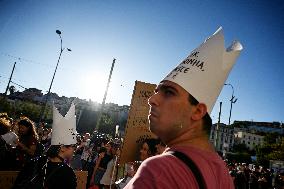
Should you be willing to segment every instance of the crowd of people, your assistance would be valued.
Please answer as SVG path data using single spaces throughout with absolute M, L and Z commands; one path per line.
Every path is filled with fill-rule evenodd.
M 123 188 L 134 175 L 142 161 L 152 156 L 160 154 L 165 150 L 166 146 L 158 139 L 145 139 L 139 152 L 139 161 L 134 162 L 130 162 L 125 165 L 125 174 L 123 173 L 121 178 L 118 178 L 117 159 L 120 155 L 121 143 L 121 139 L 117 138 L 112 138 L 105 134 L 95 131 L 92 133 L 87 133 L 81 134 L 77 133 L 76 139 L 77 143 L 74 146 L 72 155 L 64 160 L 74 171 L 88 171 L 87 184 L 86 188 L 96 186 L 100 188 L 111 188 L 110 185 L 116 185 L 117 188 Z M 51 145 L 52 128 L 47 128 L 45 124 L 40 124 L 37 128 L 34 123 L 34 122 L 27 117 L 22 116 L 17 120 L 13 120 L 5 113 L 0 113 L 0 124 L 1 138 L 0 136 L 1 145 L 0 170 L 9 170 L 20 171 L 28 165 L 34 160 L 42 156 L 47 156 L 52 158 L 57 157 L 58 149 Z
M 65 160 L 73 170 L 80 171 L 88 171 L 87 184 L 87 188 L 96 186 L 99 188 L 123 188 L 132 179 L 141 163 L 148 158 L 157 155 L 162 154 L 167 146 L 157 139 L 146 139 L 141 145 L 139 153 L 139 161 L 130 162 L 125 165 L 125 172 L 122 178 L 118 178 L 117 159 L 120 155 L 121 141 L 119 138 L 109 139 L 107 135 L 96 132 L 91 133 L 78 134 L 76 139 L 77 143 L 74 149 L 74 154 Z M 27 117 L 20 117 L 19 120 L 14 121 L 5 113 L 0 113 L 1 149 L 0 166 L 1 170 L 21 170 L 32 159 L 46 154 L 51 145 L 51 138 L 52 128 L 46 128 L 45 123 L 35 127 L 34 123 Z M 240 163 L 227 163 L 229 172 L 233 179 L 234 183 L 236 189 L 279 189 L 284 187 L 284 173 L 252 164 Z
M 230 174 L 234 180 L 234 184 L 236 189 L 274 189 L 283 188 L 284 186 L 284 171 L 278 169 L 276 170 L 263 167 L 252 164 L 242 163 L 228 163 L 228 167 Z
M 31 159 L 42 154 L 44 150 L 44 146 L 41 142 L 41 137 L 40 139 L 36 128 L 33 122 L 29 118 L 22 116 L 17 120 L 12 119 L 5 113 L 0 113 L 1 133 L 1 153 L 0 170 L 19 170 Z

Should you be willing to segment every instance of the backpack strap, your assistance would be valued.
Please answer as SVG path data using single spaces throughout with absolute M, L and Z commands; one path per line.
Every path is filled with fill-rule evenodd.
M 187 166 L 191 171 L 195 177 L 196 180 L 199 186 L 199 189 L 205 189 L 206 187 L 204 179 L 199 169 L 193 161 L 188 156 L 181 152 L 177 151 L 170 151 L 170 154 L 174 155 L 176 157 L 180 160 L 185 164 L 187 165 Z

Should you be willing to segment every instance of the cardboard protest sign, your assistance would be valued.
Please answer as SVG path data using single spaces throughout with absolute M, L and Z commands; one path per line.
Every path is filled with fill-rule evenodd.
M 145 138 L 157 138 L 154 134 L 149 131 L 149 126 L 148 117 L 149 109 L 148 100 L 154 93 L 156 86 L 157 85 L 136 81 L 132 97 L 130 109 L 126 126 L 125 135 L 120 158 L 119 163 L 121 164 L 138 160 L 138 155 L 140 147 Z

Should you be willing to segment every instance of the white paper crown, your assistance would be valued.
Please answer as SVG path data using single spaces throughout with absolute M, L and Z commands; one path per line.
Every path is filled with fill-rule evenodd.
M 53 106 L 53 121 L 52 130 L 51 145 L 69 145 L 76 144 L 76 122 L 75 109 L 75 105 L 72 103 L 70 108 L 65 117 L 62 116 L 54 105 Z
M 220 27 L 216 32 L 197 48 L 191 52 L 189 56 L 184 60 L 172 71 L 166 76 L 163 80 L 171 81 L 181 86 L 201 103 L 205 103 L 207 107 L 207 112 L 210 114 L 216 101 L 227 78 L 240 52 L 243 48 L 241 44 L 237 41 L 234 41 L 231 46 L 226 49 L 224 47 L 224 39 L 222 27 Z

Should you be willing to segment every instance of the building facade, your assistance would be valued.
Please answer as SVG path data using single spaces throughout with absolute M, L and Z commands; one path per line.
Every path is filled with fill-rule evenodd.
M 263 136 L 256 134 L 243 131 L 238 131 L 240 132 L 235 133 L 235 139 L 236 143 L 243 144 L 244 144 L 251 150 L 255 149 L 256 146 L 260 146 L 263 145 L 264 141 L 264 136 Z
M 221 152 L 226 151 L 231 151 L 235 141 L 234 140 L 234 128 L 231 126 L 227 126 L 226 124 L 220 123 L 219 126 L 217 122 L 216 124 L 213 124 L 211 128 L 210 139 L 211 143 L 214 145 L 216 150 Z

